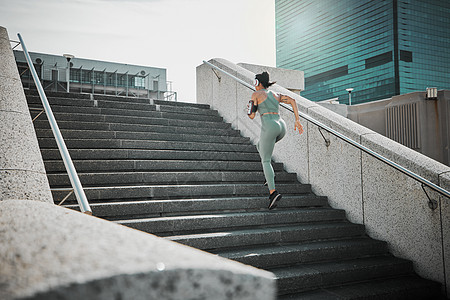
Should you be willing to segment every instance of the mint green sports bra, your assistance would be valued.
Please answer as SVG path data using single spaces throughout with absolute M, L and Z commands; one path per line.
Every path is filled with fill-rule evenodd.
M 272 92 L 266 91 L 267 95 L 267 98 L 263 102 L 258 105 L 258 110 L 261 115 L 265 113 L 271 112 L 274 113 L 279 113 L 279 103 L 277 99 L 274 96 Z

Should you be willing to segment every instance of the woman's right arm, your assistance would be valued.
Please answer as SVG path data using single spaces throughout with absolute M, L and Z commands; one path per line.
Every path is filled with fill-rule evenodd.
M 285 103 L 291 105 L 293 109 L 295 118 L 295 125 L 294 130 L 296 130 L 298 129 L 299 134 L 302 134 L 303 132 L 303 127 L 300 122 L 299 116 L 298 109 L 295 99 L 292 98 L 286 95 L 284 95 L 280 94 L 279 98 L 279 102 Z

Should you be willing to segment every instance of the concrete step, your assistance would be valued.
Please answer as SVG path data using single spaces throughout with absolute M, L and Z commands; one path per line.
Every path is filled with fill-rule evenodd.
M 156 112 L 148 111 L 145 116 L 137 116 L 93 114 L 77 114 L 62 112 L 58 112 L 54 113 L 55 119 L 58 121 L 83 121 L 119 123 L 140 124 L 147 124 L 151 125 L 156 123 L 153 119 L 168 119 L 165 121 L 159 121 L 162 122 L 168 123 L 168 120 L 176 120 L 196 122 L 205 122 L 218 123 L 223 122 L 222 118 L 218 116 L 196 115 L 183 114 L 160 112 Z M 47 116 L 41 115 L 37 120 L 45 120 Z M 37 114 L 35 110 L 33 114 Z
M 266 196 L 253 196 L 239 197 L 226 197 L 183 199 L 159 200 L 125 201 L 116 202 L 94 203 L 90 205 L 95 216 L 112 220 L 135 218 L 143 216 L 143 215 L 152 217 L 169 216 L 182 213 L 187 214 L 202 212 L 233 211 L 266 210 L 268 201 Z M 327 198 L 313 195 L 314 194 L 306 194 L 302 195 L 284 195 L 277 208 L 294 208 L 317 207 L 328 207 Z M 74 204 L 64 206 L 68 208 L 78 210 L 78 205 Z
M 327 262 L 318 262 L 306 264 L 300 264 L 289 267 L 273 268 L 268 269 L 276 275 L 280 295 L 309 290 L 316 288 L 350 283 L 351 282 L 357 282 L 380 279 L 387 276 L 392 277 L 407 275 L 413 275 L 412 262 L 390 256 L 378 256 L 349 260 L 342 260 Z
M 255 155 L 248 153 L 249 154 L 218 153 L 204 152 L 200 151 L 193 153 L 194 151 L 179 152 L 175 151 L 145 150 L 123 150 L 118 153 L 110 153 L 115 150 L 85 150 L 87 151 L 70 150 L 69 153 L 71 154 L 75 167 L 78 172 L 96 172 L 119 171 L 126 171 L 159 170 L 165 163 L 173 169 L 178 170 L 181 168 L 195 165 L 195 169 L 186 169 L 189 170 L 205 170 L 209 165 L 214 164 L 216 169 L 220 170 L 220 166 L 234 165 L 241 163 L 243 168 L 248 164 L 261 164 Z M 56 160 L 45 160 L 44 163 L 47 173 L 67 172 L 63 163 L 58 156 L 54 156 Z M 84 155 L 89 151 L 93 151 L 92 155 Z M 53 150 L 53 154 L 59 153 L 58 150 Z M 274 167 L 278 169 L 280 164 L 275 164 Z M 182 159 L 186 160 L 181 163 L 177 162 Z M 130 155 L 127 160 L 126 154 Z M 102 158 L 107 155 L 107 159 Z M 152 157 L 156 160 L 152 162 Z M 173 157 L 174 161 L 169 160 Z
M 222 122 L 211 120 L 196 120 L 195 118 L 187 119 L 166 119 L 159 116 L 148 118 L 128 116 L 101 115 L 93 114 L 82 114 L 58 113 L 54 113 L 54 114 L 59 126 L 62 128 L 85 129 L 93 128 L 94 130 L 100 124 L 91 124 L 94 123 L 98 123 L 103 124 L 103 130 L 118 130 L 114 128 L 127 127 L 129 131 L 143 131 L 141 130 L 130 130 L 129 127 L 136 128 L 146 128 L 138 126 L 152 125 L 156 125 L 176 127 L 212 128 L 217 128 L 226 129 L 231 128 L 229 124 Z M 36 128 L 49 128 L 48 122 L 45 115 L 41 115 L 34 123 Z M 83 127 L 72 125 L 76 127 L 68 127 L 67 123 L 63 126 L 62 122 L 82 122 Z
M 357 283 L 328 287 L 322 287 L 318 289 L 301 293 L 290 294 L 278 297 L 279 300 L 294 300 L 298 299 L 311 300 L 336 299 L 358 300 L 362 299 L 373 300 L 385 299 L 408 300 L 417 300 L 444 299 L 439 292 L 440 286 L 435 282 L 425 280 L 415 275 L 408 275 L 397 277 L 391 277 L 363 282 L 355 282 Z
M 108 172 L 82 173 L 78 171 L 79 179 L 84 187 L 93 186 L 135 185 L 142 184 L 148 184 L 152 185 L 159 184 L 167 185 L 172 184 L 182 185 L 189 184 L 220 183 L 239 183 L 243 182 L 250 183 L 258 183 L 262 184 L 266 181 L 263 172 L 249 172 L 203 171 L 197 171 L 191 172 L 185 171 L 171 172 L 167 171 L 153 172 Z M 71 184 L 66 173 L 59 174 L 48 174 L 49 183 L 51 187 L 61 187 L 65 186 L 69 187 Z M 277 174 L 277 183 L 297 183 L 297 175 L 292 173 L 281 172 Z
M 301 263 L 308 263 L 327 260 L 328 261 L 346 259 L 354 259 L 362 257 L 387 254 L 387 247 L 385 242 L 378 241 L 367 238 L 358 238 L 347 239 L 327 240 L 301 242 L 290 244 L 277 245 L 251 246 L 237 249 L 212 251 L 214 254 L 259 268 L 266 269 L 284 265 L 288 266 Z
M 145 107 L 145 109 L 126 109 L 119 107 L 121 106 L 126 106 L 127 102 L 120 102 L 114 101 L 114 106 L 119 106 L 117 107 L 102 107 L 98 105 L 98 101 L 91 102 L 90 100 L 81 100 L 85 106 L 75 106 L 78 100 L 64 99 L 53 99 L 51 105 L 53 113 L 89 114 L 104 115 L 120 115 L 142 117 L 148 117 L 150 116 L 149 112 L 164 112 L 179 113 L 182 119 L 184 113 L 185 114 L 213 116 L 220 116 L 216 110 L 198 108 L 184 107 L 179 107 L 167 105 L 150 104 L 148 103 L 140 105 Z M 36 114 L 38 108 L 43 108 L 42 104 L 38 101 L 28 102 L 30 108 L 32 108 L 31 113 Z M 99 103 L 103 104 L 105 103 L 101 102 Z M 116 104 L 121 104 L 120 106 Z
M 203 117 L 209 116 L 213 118 L 220 119 L 218 112 L 214 110 L 190 107 L 179 107 L 161 104 L 156 105 L 149 103 L 151 102 L 146 103 L 124 102 L 116 100 L 115 101 L 103 100 L 77 99 L 58 98 L 52 97 L 47 99 L 52 107 L 59 107 L 60 110 L 70 113 L 83 113 L 90 110 L 86 110 L 83 108 L 111 109 L 129 111 L 127 114 L 133 114 L 133 111 L 140 111 L 140 114 L 149 117 L 156 114 L 164 114 L 169 117 L 174 115 L 178 115 L 182 118 Z M 27 100 L 29 107 L 36 108 L 42 107 L 41 100 L 37 97 L 29 97 Z M 143 111 L 147 114 L 142 114 Z
M 45 92 L 47 98 L 56 97 L 58 97 L 76 99 L 90 99 L 91 95 L 92 94 L 86 93 L 73 93 L 61 92 L 63 91 L 58 92 L 47 90 Z M 24 92 L 26 96 L 27 100 L 33 97 L 38 97 L 39 95 L 38 91 L 34 88 L 30 88 L 32 89 L 24 89 Z
M 196 108 L 203 109 L 211 109 L 209 105 L 207 104 L 203 104 L 187 102 L 177 101 L 170 101 L 160 100 L 154 99 L 153 102 L 155 104 L 168 106 L 179 107 L 183 108 L 186 107 Z M 149 99 L 147 98 L 125 97 L 118 97 L 113 96 L 105 95 L 93 95 L 94 99 L 101 100 L 106 100 L 115 101 L 119 98 L 123 102 L 144 103 L 148 103 Z
M 244 154 L 252 153 L 254 156 L 258 156 L 256 147 L 241 140 L 234 140 L 238 143 L 231 143 L 227 144 L 221 143 L 196 142 L 184 141 L 133 140 L 115 139 L 107 140 L 91 139 L 68 139 L 64 141 L 68 148 L 73 150 L 78 149 L 89 149 L 93 151 L 113 149 L 116 150 L 139 150 L 164 150 L 209 151 L 235 153 L 240 152 Z M 55 140 L 50 138 L 42 138 L 38 140 L 41 149 L 58 149 Z M 221 156 L 214 152 L 212 156 L 220 160 L 219 156 Z M 169 157 L 169 159 L 178 159 L 175 157 Z M 189 159 L 195 159 L 195 155 Z
M 184 130 L 199 129 L 198 133 L 205 129 L 214 130 L 232 130 L 230 124 L 219 122 L 206 122 L 187 120 L 171 120 L 154 118 L 152 119 L 145 119 L 145 124 L 132 123 L 134 119 L 127 123 L 120 123 L 106 115 L 103 115 L 92 118 L 88 117 L 83 117 L 76 115 L 69 115 L 61 117 L 60 115 L 56 115 L 57 122 L 60 129 L 87 130 L 118 131 L 145 132 L 151 132 L 155 128 L 152 126 L 163 126 L 167 128 L 173 128 L 173 132 L 177 132 L 177 130 Z M 39 117 L 33 124 L 36 129 L 49 129 L 50 126 L 46 118 Z M 119 120 L 125 122 L 125 120 Z
M 73 160 L 76 169 L 79 173 L 86 172 L 96 172 L 115 171 L 113 172 L 128 171 L 138 172 L 145 171 L 232 171 L 262 171 L 261 163 L 258 161 L 234 161 L 190 160 L 147 160 L 129 159 L 124 155 L 124 159 L 113 159 L 109 160 L 100 158 L 93 160 Z M 55 173 L 66 172 L 65 166 L 61 160 L 44 160 L 45 168 L 48 174 Z M 284 171 L 282 163 L 274 163 L 273 161 L 272 165 L 275 172 L 280 172 Z M 70 150 L 71 154 L 79 150 Z M 46 150 L 48 151 L 57 152 L 57 150 Z M 51 155 L 49 153 L 46 157 Z
M 120 131 L 116 132 L 112 131 L 77 130 L 62 130 L 61 133 L 65 140 L 78 140 L 80 139 L 87 140 L 146 140 L 169 141 L 196 142 L 208 143 L 207 142 L 215 143 L 238 144 L 249 143 L 249 139 L 236 135 L 224 135 L 190 134 L 187 133 L 183 134 L 162 132 L 164 133 L 154 132 L 128 132 Z M 46 130 L 36 130 L 36 133 L 39 140 L 54 140 L 52 131 L 50 129 Z
M 116 106 L 121 109 L 133 110 L 133 108 L 139 108 L 135 110 L 145 110 L 145 107 L 153 107 L 149 110 L 155 110 L 156 106 L 168 108 L 175 110 L 183 110 L 187 113 L 196 113 L 196 111 L 204 111 L 209 110 L 209 113 L 213 112 L 209 105 L 204 104 L 177 102 L 166 101 L 141 98 L 111 97 L 106 97 L 99 95 L 95 95 L 86 97 L 85 95 L 79 95 L 82 97 L 72 97 L 63 94 L 57 95 L 47 95 L 47 98 L 51 106 L 62 106 L 85 107 L 95 107 L 99 108 L 106 107 L 112 107 Z M 27 101 L 29 106 L 37 106 L 42 104 L 41 100 L 38 95 L 27 95 Z
M 272 226 L 268 227 L 263 224 L 259 227 L 244 229 L 229 229 L 221 231 L 219 230 L 213 231 L 211 230 L 200 233 L 177 235 L 166 235 L 168 239 L 193 247 L 207 251 L 213 252 L 228 248 L 248 247 L 254 245 L 274 245 L 287 243 L 291 244 L 317 240 L 361 237 L 365 234 L 364 226 L 343 221 L 332 221 L 334 222 L 321 223 L 307 222 L 280 226 Z
M 283 210 L 247 212 L 207 214 L 152 218 L 146 218 L 115 221 L 120 224 L 153 234 L 177 234 L 216 229 L 224 229 L 258 227 L 262 225 L 269 227 L 272 225 L 280 225 L 304 223 L 310 222 L 341 221 L 345 220 L 345 212 L 338 210 L 326 208 L 307 208 L 299 210 Z
M 148 98 L 142 98 L 121 96 L 103 95 L 99 94 L 83 93 L 74 93 L 60 92 L 46 91 L 46 95 L 48 99 L 57 98 L 61 98 L 70 100 L 73 99 L 98 100 L 103 100 L 125 102 L 137 103 L 146 104 L 152 101 L 156 104 L 161 105 L 165 105 L 177 107 L 188 107 L 205 109 L 209 109 L 211 107 L 206 104 L 202 104 L 186 102 L 176 101 L 152 100 Z M 26 88 L 25 92 L 27 99 L 31 99 L 35 98 L 39 96 L 36 90 L 27 90 Z
M 83 122 L 79 121 L 75 122 L 69 121 L 62 121 L 58 120 L 58 127 L 62 130 L 89 130 L 112 131 L 144 132 L 175 133 L 182 134 L 213 135 L 218 135 L 241 136 L 239 130 L 233 130 L 229 124 L 225 123 L 211 122 L 200 128 L 198 122 L 191 121 L 191 126 L 180 126 L 173 124 L 166 123 L 161 125 L 145 125 L 121 123 L 106 123 L 102 121 L 95 122 L 92 120 L 89 122 Z M 36 129 L 50 129 L 50 125 L 45 117 L 39 117 L 33 124 Z M 161 119 L 162 122 L 165 119 Z
M 162 185 L 131 185 L 107 187 L 84 187 L 87 198 L 91 203 L 109 200 L 125 200 L 140 199 L 145 200 L 156 199 L 160 200 L 165 199 L 196 198 L 201 197 L 207 198 L 212 197 L 253 196 L 268 196 L 267 188 L 260 183 L 256 184 L 243 183 L 239 184 L 227 183 L 220 184 Z M 285 194 L 298 195 L 311 193 L 311 186 L 307 184 L 290 184 L 282 183 L 277 185 L 277 189 L 280 193 Z M 52 193 L 56 203 L 67 195 L 67 188 L 53 188 Z M 68 204 L 76 202 L 72 194 L 67 200 Z

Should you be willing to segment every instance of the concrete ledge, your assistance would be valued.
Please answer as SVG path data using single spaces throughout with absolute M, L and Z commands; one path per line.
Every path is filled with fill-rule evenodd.
M 11 47 L 8 34 L 6 28 L 0 26 L 0 57 L 2 58 L 0 61 L 0 76 L 10 77 L 11 79 L 20 80 L 20 77 L 17 70 L 17 67 Z
M 20 79 L 14 79 L 9 76 L 5 76 L 5 73 L 0 73 L 0 111 L 8 111 L 26 114 L 29 115 L 28 110 L 28 106 L 26 101 L 17 101 L 18 97 L 25 99 L 24 91 Z
M 27 103 L 12 50 L 10 44 L 6 28 L 0 27 L 0 140 L 0 201 L 10 199 L 21 199 L 43 201 L 52 203 L 52 199 L 46 174 L 36 135 L 34 130 Z
M 7 299 L 194 299 L 275 299 L 276 288 L 273 274 L 210 254 L 110 222 L 42 202 L 21 200 L 9 200 L 0 202 L 0 266 L 0 299 Z
M 34 172 L 39 172 L 45 174 L 45 170 L 38 144 L 36 135 L 29 114 L 27 115 L 20 113 L 0 111 L 0 146 L 0 170 L 9 170 L 13 169 L 18 170 L 26 170 Z
M 418 152 L 404 146 L 390 139 L 379 134 L 374 133 L 372 134 L 361 136 L 361 143 L 365 146 L 415 173 L 427 179 L 436 184 L 439 184 L 439 175 L 450 171 L 450 167 L 449 167 Z
M 54 203 L 50 191 L 44 188 L 48 185 L 48 179 L 46 174 L 32 171 L 15 169 L 16 170 L 0 170 L 0 201 L 12 199 L 20 199 L 40 201 L 50 203 Z

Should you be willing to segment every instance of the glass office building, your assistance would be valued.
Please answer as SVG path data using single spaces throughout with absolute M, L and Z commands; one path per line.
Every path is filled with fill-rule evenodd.
M 341 103 L 348 103 L 349 96 L 346 89 L 353 88 L 351 104 L 384 99 L 396 95 L 417 91 L 425 91 L 427 87 L 436 87 L 440 89 L 450 89 L 450 1 L 445 0 L 304 0 L 276 0 L 276 33 L 277 67 L 301 70 L 305 72 L 305 90 L 301 94 L 310 100 L 317 101 L 339 98 Z

